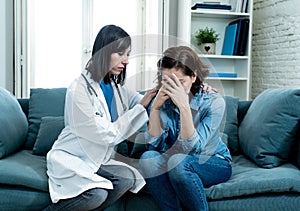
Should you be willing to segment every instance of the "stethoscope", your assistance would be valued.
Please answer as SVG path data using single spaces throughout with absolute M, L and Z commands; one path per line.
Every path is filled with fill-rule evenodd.
M 97 98 L 98 96 L 95 90 L 91 85 L 87 79 L 82 72 L 81 74 L 85 80 L 87 88 L 88 91 L 90 95 L 93 95 L 94 94 Z M 123 111 L 126 111 L 127 109 L 127 108 L 123 101 L 118 85 L 114 79 L 111 80 L 114 82 L 114 83 L 116 87 L 118 95 L 122 105 Z M 101 116 L 103 116 L 102 114 Z

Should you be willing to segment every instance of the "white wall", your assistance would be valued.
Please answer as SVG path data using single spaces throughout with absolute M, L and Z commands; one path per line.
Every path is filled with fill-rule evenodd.
M 0 0 L 0 87 L 6 88 L 7 89 L 12 92 L 13 92 L 13 1 L 9 0 Z
M 300 0 L 254 0 L 253 21 L 253 32 L 252 55 L 252 99 L 264 90 L 268 88 L 283 87 L 296 87 L 300 88 L 300 11 Z

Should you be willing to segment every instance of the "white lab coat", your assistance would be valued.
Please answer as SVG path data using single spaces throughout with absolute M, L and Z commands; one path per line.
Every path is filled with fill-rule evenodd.
M 129 167 L 133 172 L 136 178 L 134 186 L 131 191 L 135 193 L 139 191 L 146 183 L 140 173 L 134 168 L 122 162 L 114 160 L 114 147 L 134 133 L 148 121 L 148 116 L 145 108 L 137 102 L 143 97 L 136 92 L 130 90 L 125 86 L 119 86 L 123 101 L 127 108 L 125 112 L 124 111 L 114 85 L 113 86 L 119 118 L 113 124 L 110 120 L 111 118 L 105 98 L 99 84 L 91 79 L 89 74 L 84 69 L 83 73 L 97 93 L 98 97 L 93 93 L 92 96 L 88 91 L 86 83 L 82 75 L 71 84 L 66 93 L 65 110 L 65 127 L 47 155 L 47 173 L 49 177 L 49 189 L 52 202 L 55 203 L 61 199 L 72 198 L 89 189 L 99 187 L 97 188 L 113 189 L 112 183 L 108 180 L 95 174 L 101 165 L 119 165 Z

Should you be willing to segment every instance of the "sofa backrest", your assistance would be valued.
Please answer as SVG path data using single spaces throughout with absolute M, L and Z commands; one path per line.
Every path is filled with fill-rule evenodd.
M 237 154 L 238 150 L 237 141 L 238 143 L 238 127 L 240 123 L 243 119 L 252 101 L 239 101 L 238 98 L 231 97 L 226 95 L 225 100 L 228 107 L 227 110 L 224 133 L 228 136 L 229 147 L 233 154 Z M 29 112 L 35 111 L 32 109 L 30 110 L 30 99 L 26 98 L 21 98 L 23 99 L 18 99 L 18 103 L 19 102 L 21 106 L 28 119 L 28 116 L 36 116 L 33 114 L 29 114 Z M 43 97 L 48 97 L 44 95 L 49 95 L 49 90 L 39 89 L 35 89 L 34 92 L 43 92 Z M 63 94 L 65 90 L 57 89 L 58 90 L 53 89 L 52 92 L 62 92 L 62 94 Z M 57 106 L 63 107 L 65 105 L 59 105 L 65 101 L 57 100 L 61 103 Z M 60 94 L 61 95 L 57 95 L 57 98 L 62 98 L 63 95 Z M 57 131 L 53 131 L 53 133 L 57 134 Z M 61 125 L 60 121 L 59 123 L 56 123 Z M 56 128 L 57 130 L 61 128 Z M 41 120 L 38 121 L 41 122 Z
M 239 99 L 232 97 L 228 96 L 224 96 L 227 107 L 226 114 L 226 119 L 225 124 L 224 133 L 226 133 L 228 140 L 227 139 L 228 146 L 232 154 L 233 155 L 237 155 L 241 153 L 241 150 L 239 144 L 239 127 L 244 118 L 248 111 L 253 101 L 252 100 L 246 101 L 240 101 Z M 28 118 L 29 114 L 29 104 L 30 99 L 24 98 L 26 99 L 17 99 L 20 104 L 23 111 L 26 115 Z M 293 149 L 293 152 L 291 156 L 293 160 L 297 160 L 298 158 L 298 163 L 300 163 L 300 145 L 298 144 L 297 143 Z M 298 143 L 300 140 L 300 123 L 299 125 L 298 134 L 299 139 Z M 64 107 L 64 101 L 60 101 L 60 106 Z M 61 93 L 64 93 L 66 89 L 63 89 L 63 92 Z M 60 92 L 62 91 L 58 89 L 57 91 Z
M 19 98 L 17 99 L 21 107 L 27 118 L 28 118 L 29 106 L 29 98 Z
M 238 125 L 240 125 L 240 124 L 244 118 L 252 102 L 252 100 L 248 100 L 250 101 L 239 101 L 238 104 L 237 116 L 238 118 Z

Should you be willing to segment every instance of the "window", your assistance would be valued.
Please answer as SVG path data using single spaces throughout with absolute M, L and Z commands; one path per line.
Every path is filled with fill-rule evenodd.
M 82 39 L 82 5 L 81 1 L 75 0 L 30 0 L 28 3 L 28 30 L 28 45 L 30 78 L 30 87 L 65 87 L 80 73 L 81 65 Z
M 125 29 L 131 36 L 133 40 L 133 54 L 130 58 L 130 62 L 127 80 L 131 80 L 128 84 L 132 84 L 134 89 L 145 88 L 144 78 L 145 76 L 142 72 L 146 69 L 145 64 L 150 65 L 144 55 L 146 41 L 140 36 L 147 33 L 154 34 L 158 34 L 162 33 L 161 25 L 162 19 L 162 0 L 157 1 L 149 0 L 115 0 L 111 1 L 95 0 L 30 0 L 22 10 L 23 25 L 23 33 L 19 33 L 26 38 L 26 45 L 19 46 L 25 48 L 21 52 L 28 52 L 21 57 L 26 60 L 21 64 L 26 65 L 26 76 L 29 80 L 26 86 L 28 90 L 27 95 L 29 94 L 29 88 L 37 87 L 42 88 L 67 87 L 81 72 L 90 56 L 92 46 L 95 38 L 100 28 L 105 25 L 110 24 L 118 25 Z M 150 64 L 155 67 L 155 63 Z

